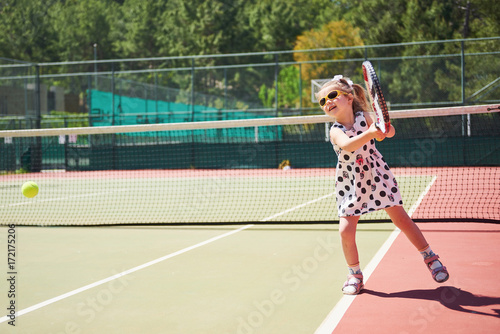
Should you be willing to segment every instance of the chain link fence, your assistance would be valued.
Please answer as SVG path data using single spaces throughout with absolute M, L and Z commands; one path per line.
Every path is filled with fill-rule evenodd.
M 361 64 L 366 58 L 373 63 L 383 86 L 384 92 L 392 110 L 432 107 L 499 103 L 500 99 L 500 37 L 408 43 L 308 50 L 196 56 L 101 60 L 34 64 L 0 58 L 0 130 L 185 122 L 321 114 L 313 98 L 314 88 L 311 82 L 327 79 L 338 73 L 348 76 L 356 83 L 362 83 Z

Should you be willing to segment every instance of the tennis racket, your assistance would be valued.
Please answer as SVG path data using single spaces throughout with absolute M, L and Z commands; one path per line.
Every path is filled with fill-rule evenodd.
M 376 127 L 380 129 L 384 133 L 388 133 L 390 126 L 390 119 L 388 110 L 387 106 L 380 84 L 379 80 L 374 69 L 372 65 L 369 61 L 365 61 L 362 65 L 363 73 L 364 78 L 366 87 L 368 91 L 369 98 L 374 112 L 376 117 L 375 123 Z

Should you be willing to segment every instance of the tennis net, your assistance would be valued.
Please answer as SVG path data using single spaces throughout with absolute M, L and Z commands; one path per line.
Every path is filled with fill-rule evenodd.
M 302 116 L 263 119 L 102 127 L 0 131 L 0 224 L 51 225 L 168 224 L 304 223 L 338 221 L 335 194 L 335 168 L 337 159 L 328 138 L 328 132 L 332 119 L 326 116 Z M 461 221 L 500 222 L 500 111 L 497 105 L 424 109 L 390 112 L 397 135 L 376 144 L 397 179 L 407 211 L 418 221 Z M 40 188 L 39 194 L 31 200 L 21 196 L 21 185 L 28 180 L 36 181 Z M 362 216 L 363 221 L 388 221 L 388 215 L 382 210 Z

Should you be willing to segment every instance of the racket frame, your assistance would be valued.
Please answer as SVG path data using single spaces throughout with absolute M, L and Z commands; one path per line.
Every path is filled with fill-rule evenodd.
M 371 105 L 376 117 L 375 124 L 383 133 L 388 133 L 390 126 L 390 118 L 387 106 L 378 77 L 370 61 L 364 61 L 362 65 L 364 79 Z

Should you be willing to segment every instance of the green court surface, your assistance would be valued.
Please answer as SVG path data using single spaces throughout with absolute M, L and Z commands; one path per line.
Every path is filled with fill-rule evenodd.
M 16 268 L 17 272 L 16 303 L 18 315 L 14 327 L 8 325 L 6 317 L 1 318 L 0 329 L 2 333 L 288 333 L 313 333 L 341 297 L 341 287 L 346 275 L 346 268 L 338 237 L 338 224 L 325 225 L 258 225 L 213 227 L 16 227 Z M 375 224 L 360 224 L 358 238 L 362 263 L 367 264 L 393 230 L 393 224 L 379 223 Z M 4 307 L 8 306 L 7 287 L 2 285 L 5 290 L 0 295 L 0 304 Z M 0 240 L 7 240 L 7 227 L 0 227 Z M 7 268 L 5 255 L 1 261 L 2 268 Z

